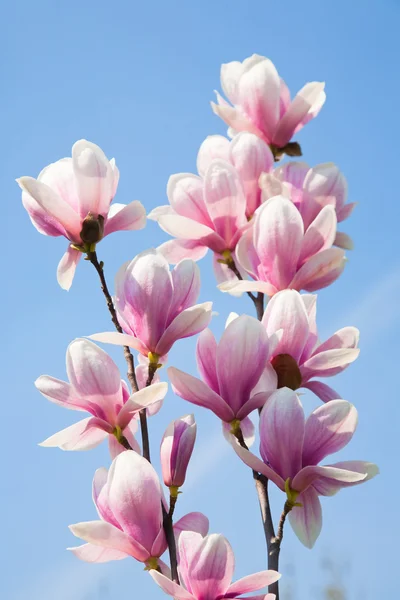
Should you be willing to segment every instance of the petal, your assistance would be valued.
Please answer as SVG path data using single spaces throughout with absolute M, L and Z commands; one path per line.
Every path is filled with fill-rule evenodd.
M 129 556 L 128 553 L 108 548 L 104 548 L 93 544 L 88 543 L 77 547 L 67 548 L 78 558 L 86 562 L 93 563 L 103 563 L 115 560 L 120 560 Z
M 229 422 L 233 420 L 235 415 L 232 410 L 221 397 L 208 387 L 205 383 L 198 379 L 173 367 L 169 367 L 168 373 L 174 392 L 179 396 L 195 405 L 202 406 L 211 410 L 220 418 L 224 421 Z
M 246 213 L 246 200 L 242 186 L 237 171 L 230 163 L 216 158 L 210 165 L 205 175 L 204 182 L 204 197 L 207 210 L 214 225 L 216 231 L 226 243 L 227 247 L 229 247 L 234 236 L 239 229 L 247 224 Z
M 290 200 L 282 196 L 276 196 L 265 203 L 258 210 L 254 225 L 254 244 L 267 280 L 279 289 L 287 288 L 296 272 L 303 236 L 303 222 L 299 212 Z
M 67 371 L 70 382 L 76 391 L 83 397 L 95 397 L 96 400 L 107 398 L 107 403 L 120 402 L 122 395 L 120 374 L 117 366 L 108 354 L 92 342 L 83 338 L 79 338 L 70 343 L 67 350 Z
M 299 290 L 303 289 L 312 292 L 326 287 L 338 278 L 345 266 L 345 260 L 344 251 L 338 248 L 330 248 L 322 251 L 310 258 L 297 272 L 290 284 L 290 288 Z
M 350 348 L 352 349 L 357 348 L 358 345 L 360 332 L 356 327 L 349 326 L 341 329 L 337 331 L 334 335 L 329 338 L 325 342 L 321 344 L 314 350 L 313 355 L 319 354 L 321 352 L 333 349 L 339 349 Z
M 219 387 L 216 369 L 216 365 L 217 343 L 213 334 L 210 329 L 205 329 L 199 334 L 196 350 L 196 357 L 198 370 L 202 378 L 211 389 L 217 393 L 219 393 Z
M 244 292 L 251 292 L 255 291 L 266 294 L 268 296 L 273 296 L 277 291 L 275 287 L 271 284 L 267 282 L 261 281 L 252 281 L 246 280 L 240 281 L 236 281 L 227 281 L 218 285 L 218 289 L 223 292 L 229 293 L 233 295 L 239 295 Z
M 280 99 L 280 79 L 276 69 L 272 62 L 268 59 L 263 57 L 257 57 L 257 59 L 248 62 L 242 75 L 239 81 L 238 98 L 237 104 L 241 106 L 246 114 L 250 116 L 251 120 L 267 135 L 268 141 L 272 141 L 274 131 L 279 119 Z
M 330 402 L 321 406 L 312 412 L 306 421 L 303 454 L 303 465 L 316 465 L 327 456 L 342 449 L 351 439 L 357 426 L 358 416 L 357 411 L 353 405 L 346 401 L 338 399 Z
M 210 322 L 212 314 L 212 302 L 206 302 L 186 309 L 179 314 L 171 323 L 167 328 L 155 348 L 155 352 L 161 356 L 167 353 L 178 339 L 182 339 L 196 334 L 206 328 Z
M 161 228 L 167 233 L 172 236 L 186 240 L 189 233 L 191 241 L 201 242 L 201 245 L 206 246 L 216 251 L 221 252 L 226 249 L 226 243 L 215 231 L 208 226 L 193 220 L 187 217 L 175 214 L 177 215 L 163 215 L 158 218 L 158 222 Z
M 70 451 L 89 450 L 99 445 L 104 440 L 107 435 L 106 431 L 95 426 L 90 425 L 98 420 L 91 418 L 87 418 L 60 431 L 43 441 L 38 445 L 45 447 L 58 447 L 63 450 Z
M 205 537 L 201 542 L 199 546 L 194 552 L 189 563 L 188 567 L 191 591 L 196 598 L 217 598 L 225 593 L 232 579 L 234 568 L 234 557 L 232 549 L 227 540 L 221 534 L 212 534 Z
M 54 403 L 69 409 L 81 411 L 87 410 L 88 408 L 84 400 L 80 400 L 70 384 L 50 376 L 45 375 L 39 377 L 35 382 L 35 386 L 45 398 Z
M 339 487 L 345 487 L 349 485 L 353 485 L 361 482 L 365 480 L 367 475 L 365 472 L 357 472 L 349 470 L 345 468 L 337 467 L 337 465 L 330 465 L 326 466 L 305 466 L 296 476 L 291 483 L 292 489 L 302 492 L 308 488 L 316 482 L 321 482 L 325 485 L 333 485 Z
M 293 508 L 288 515 L 290 523 L 295 533 L 301 542 L 308 548 L 313 547 L 321 531 L 322 525 L 322 513 L 321 506 L 317 492 L 312 488 L 310 488 L 298 496 L 297 500 L 302 506 Z
M 230 441 L 235 452 L 244 463 L 253 470 L 266 476 L 269 480 L 273 481 L 278 488 L 284 491 L 285 487 L 285 482 L 279 474 L 274 471 L 271 467 L 266 464 L 259 458 L 240 445 L 234 436 L 231 436 Z
M 299 161 L 293 161 L 285 164 L 276 168 L 273 173 L 278 178 L 283 182 L 289 183 L 293 187 L 298 190 L 302 190 L 305 178 L 310 169 L 309 165 L 307 163 Z
M 261 589 L 279 580 L 281 576 L 280 573 L 273 570 L 265 570 L 242 578 L 230 585 L 226 593 L 226 597 L 230 597 L 232 598 L 237 595 L 241 595 L 247 593 Z
M 347 182 L 344 176 L 333 162 L 320 164 L 310 169 L 304 182 L 304 189 L 312 196 L 321 202 L 324 198 L 329 197 L 333 198 L 336 210 L 340 210 L 344 206 L 347 195 Z
M 265 137 L 258 127 L 248 118 L 243 113 L 237 109 L 227 105 L 218 105 L 211 101 L 211 107 L 214 113 L 218 116 L 230 127 L 235 131 L 239 132 L 242 131 L 246 131 L 259 136 L 267 141 Z M 217 96 L 219 100 L 218 94 Z
M 77 265 L 81 258 L 82 254 L 80 251 L 73 248 L 70 245 L 60 261 L 57 268 L 57 280 L 59 284 L 62 289 L 69 290 L 72 284 L 74 278 Z
M 219 135 L 211 135 L 206 138 L 201 145 L 197 157 L 197 170 L 203 178 L 211 162 L 215 159 L 222 159 L 229 162 L 230 158 L 230 142 L 226 137 Z
M 81 228 L 81 220 L 78 214 L 55 192 L 47 185 L 31 177 L 23 177 L 17 180 L 17 182 L 21 189 L 29 194 L 48 215 L 63 226 L 67 233 L 69 238 L 75 241 L 79 241 L 79 235 Z
M 337 216 L 338 222 L 341 222 L 349 217 L 352 213 L 357 204 L 356 202 L 352 202 L 354 203 L 349 203 L 344 205 L 342 208 L 337 211 Z
M 57 237 L 61 235 L 68 237 L 64 227 L 42 208 L 33 197 L 25 191 L 22 191 L 22 203 L 29 216 L 31 221 L 34 226 L 41 234 L 49 236 Z
M 353 250 L 354 248 L 354 243 L 351 237 L 347 234 L 343 232 L 339 232 L 337 231 L 335 236 L 334 245 L 345 250 Z
M 251 394 L 251 398 L 260 393 L 268 394 L 276 390 L 277 386 L 277 376 L 276 372 L 272 366 L 268 361 L 265 366 L 261 376 L 256 385 L 252 390 Z
M 75 536 L 91 544 L 105 548 L 116 550 L 133 556 L 132 551 L 132 546 L 130 538 L 123 532 L 110 524 L 100 520 L 98 521 L 81 522 L 68 527 Z
M 309 320 L 305 305 L 300 294 L 296 291 L 292 290 L 285 290 L 278 292 L 268 303 L 262 321 L 269 337 L 282 329 L 282 336 L 277 346 L 274 351 L 274 355 L 283 354 L 288 354 L 294 358 L 298 363 L 309 337 L 310 331 Z
M 301 385 L 310 390 L 320 398 L 324 402 L 328 402 L 337 399 L 341 399 L 340 394 L 326 384 L 319 381 L 310 381 Z
M 333 206 L 324 206 L 317 216 L 307 229 L 303 239 L 299 261 L 302 263 L 315 254 L 321 251 L 331 247 L 335 239 L 337 222 L 335 210 Z
M 274 163 L 274 158 L 268 145 L 256 135 L 244 132 L 239 134 L 231 141 L 230 152 L 231 160 L 241 180 L 245 194 L 247 204 L 246 215 L 251 216 L 261 203 L 261 191 L 259 185 L 259 179 L 262 173 L 267 173 L 272 170 Z
M 197 265 L 191 260 L 186 259 L 178 263 L 172 271 L 173 297 L 168 318 L 169 323 L 181 312 L 187 308 L 193 306 L 197 301 L 200 291 L 200 271 Z
M 101 215 L 105 217 L 107 215 L 111 201 L 114 195 L 114 172 L 109 161 L 102 150 L 96 145 L 83 139 L 76 142 L 72 148 L 72 158 L 77 190 L 79 199 L 79 209 L 81 217 L 85 218 L 90 211 L 94 216 Z
M 244 68 L 243 63 L 237 61 L 233 61 L 221 65 L 221 70 L 220 75 L 221 85 L 224 93 L 229 100 L 234 104 L 238 103 L 238 83 L 243 72 Z
M 168 578 L 164 575 L 160 573 L 155 570 L 150 570 L 149 573 L 153 579 L 166 594 L 172 596 L 176 600 L 195 600 L 194 596 L 188 592 L 181 586 L 175 583 Z
M 134 201 L 127 205 L 117 204 L 111 205 L 105 225 L 104 235 L 107 235 L 113 232 L 123 230 L 139 230 L 144 228 L 146 223 L 146 212 L 144 206 L 138 201 Z
M 154 403 L 164 399 L 168 389 L 168 384 L 164 381 L 159 383 L 155 383 L 142 389 L 137 392 L 133 393 L 121 409 L 118 415 L 118 424 L 123 430 L 127 426 L 134 414 Z
M 150 554 L 162 528 L 162 519 L 161 500 L 162 496 L 160 483 L 157 475 L 151 464 L 144 458 L 135 452 L 127 450 L 115 458 L 110 469 L 108 479 L 108 502 L 114 516 L 126 534 Z M 160 547 L 160 556 L 163 551 Z
M 175 535 L 179 538 L 180 534 L 185 531 L 195 532 L 201 534 L 203 537 L 207 535 L 209 528 L 209 521 L 207 517 L 203 514 L 199 512 L 192 512 L 185 515 L 176 522 L 174 524 L 174 529 Z
M 217 373 L 221 397 L 227 402 L 236 415 L 245 402 L 249 399 L 251 391 L 260 378 L 268 358 L 268 339 L 264 328 L 257 319 L 244 315 L 231 322 L 224 332 L 217 349 Z
M 193 557 L 202 543 L 204 536 L 196 532 L 188 531 L 182 531 L 177 542 L 177 550 L 179 558 L 179 573 L 182 581 L 188 591 L 192 593 L 191 584 L 191 571 L 190 564 Z
M 174 239 L 166 242 L 157 247 L 157 251 L 165 257 L 170 264 L 175 264 L 184 259 L 191 259 L 197 261 L 204 257 L 208 250 L 207 246 L 200 244 L 195 240 Z
M 125 345 L 133 348 L 137 350 L 143 354 L 147 356 L 149 349 L 137 338 L 131 335 L 123 334 L 116 332 L 104 332 L 102 333 L 94 334 L 88 337 L 93 340 L 98 342 L 107 343 L 115 345 L 125 346 Z
M 212 227 L 212 222 L 209 217 L 205 203 L 203 190 L 204 186 L 203 180 L 199 177 L 188 173 L 180 173 L 171 176 L 168 181 L 167 188 L 167 193 L 170 204 L 176 214 L 187 218 L 204 225 Z
M 75 178 L 73 168 L 73 163 L 72 158 L 67 157 L 50 164 L 41 171 L 38 177 L 38 181 L 47 185 L 56 193 L 79 215 L 79 200 L 77 194 Z
M 337 348 L 316 353 L 304 363 L 303 367 L 308 370 L 313 371 L 320 376 L 328 376 L 331 370 L 340 368 L 341 371 L 349 364 L 353 362 L 358 357 L 360 350 L 357 348 Z
M 260 452 L 264 462 L 268 461 L 271 466 L 283 479 L 292 478 L 299 472 L 302 466 L 302 455 L 305 426 L 304 411 L 299 399 L 295 392 L 286 388 L 282 388 L 271 394 L 260 414 Z
M 319 479 L 313 482 L 313 486 L 320 495 L 329 496 L 336 494 L 341 489 L 347 487 L 351 487 L 367 481 L 379 474 L 379 469 L 376 464 L 364 461 L 342 461 L 329 466 L 361 474 L 366 476 L 364 478 L 354 482 L 338 482 L 334 480 L 324 479 Z
M 323 93 L 325 83 L 319 82 L 312 82 L 305 85 L 298 93 L 290 105 L 284 116 L 280 121 L 272 140 L 278 147 L 283 147 L 290 141 L 296 130 L 298 130 L 303 121 L 314 107 L 317 102 L 321 102 L 321 93 Z

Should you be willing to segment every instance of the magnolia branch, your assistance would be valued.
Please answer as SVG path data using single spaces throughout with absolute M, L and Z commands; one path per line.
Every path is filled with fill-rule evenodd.
M 87 257 L 98 273 L 101 285 L 101 289 L 105 297 L 108 309 L 111 316 L 111 319 L 116 329 L 120 333 L 124 333 L 118 321 L 117 315 L 112 298 L 107 285 L 104 272 L 104 266 L 103 261 L 99 262 L 96 251 L 92 252 L 88 252 Z M 123 346 L 123 350 L 128 369 L 127 376 L 131 385 L 133 392 L 139 391 L 135 373 L 134 363 L 134 359 L 129 347 L 127 346 Z
M 257 296 L 251 292 L 247 292 L 247 294 L 252 301 L 256 310 L 257 317 L 260 322 L 263 316 L 264 310 L 264 294 L 258 292 Z M 238 269 L 232 257 L 225 263 L 228 267 L 236 276 L 240 280 L 244 280 Z

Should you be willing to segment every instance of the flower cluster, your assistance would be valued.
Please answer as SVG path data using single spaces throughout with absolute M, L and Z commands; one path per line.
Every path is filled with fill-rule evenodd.
M 343 327 L 322 343 L 318 339 L 315 292 L 334 283 L 346 265 L 345 251 L 353 248 L 350 236 L 336 227 L 350 215 L 356 203 L 347 203 L 347 182 L 338 167 L 328 162 L 311 168 L 301 161 L 275 166 L 283 156 L 301 156 L 302 150 L 294 136 L 319 112 L 325 101 L 324 83 L 307 83 L 293 99 L 271 60 L 255 54 L 242 62 L 225 63 L 221 70 L 221 85 L 228 102 L 218 95 L 218 104 L 212 104 L 213 111 L 229 125 L 228 136 L 211 135 L 202 143 L 197 156 L 197 174 L 172 174 L 166 187 L 169 204 L 156 208 L 147 216 L 173 237 L 157 248 L 145 250 L 123 265 L 115 277 L 114 297 L 108 292 L 103 263 L 97 259 L 97 244 L 111 232 L 144 228 L 147 218 L 142 203 L 111 204 L 117 191 L 119 174 L 114 160 L 109 161 L 98 146 L 83 139 L 74 144 L 71 158 L 64 158 L 46 167 L 37 178 L 19 178 L 24 207 L 37 230 L 48 237 L 64 236 L 70 244 L 58 267 L 57 278 L 64 290 L 70 287 L 81 255 L 96 268 L 115 330 L 73 340 L 66 353 L 67 382 L 43 374 L 34 384 L 49 401 L 90 415 L 45 440 L 41 445 L 70 450 L 89 450 L 107 438 L 112 466 L 95 471 L 92 496 L 100 519 L 71 525 L 71 532 L 86 543 L 70 549 L 81 560 L 98 563 L 131 557 L 143 564 L 156 584 L 176 600 L 227 600 L 268 587 L 270 593 L 253 596 L 254 600 L 273 600 L 278 592 L 278 558 L 286 516 L 303 545 L 313 547 L 322 527 L 320 498 L 371 479 L 379 471 L 373 463 L 355 460 L 319 465 L 326 457 L 346 447 L 357 426 L 357 409 L 321 380 L 339 374 L 357 358 L 359 333 L 355 327 Z M 222 432 L 241 461 L 253 471 L 264 516 L 268 551 L 268 569 L 232 583 L 235 562 L 232 547 L 222 534 L 209 534 L 209 520 L 201 512 L 191 512 L 173 522 L 180 489 L 184 486 L 196 440 L 197 426 L 192 413 L 173 420 L 167 427 L 160 444 L 161 479 L 150 461 L 149 423 L 165 402 L 169 383 L 160 381 L 159 373 L 175 343 L 198 334 L 196 356 L 200 379 L 171 365 L 167 371 L 174 393 L 192 404 L 212 411 L 222 422 Z M 211 330 L 212 302 L 198 303 L 201 285 L 198 262 L 210 249 L 219 290 L 238 296 L 246 291 L 256 308 L 257 317 L 232 313 L 218 343 Z M 274 533 L 266 484 L 269 479 L 286 495 L 279 527 Z M 94 341 L 123 347 L 130 385 L 122 379 L 118 366 Z M 324 403 L 306 417 L 297 391 L 306 387 Z M 252 414 L 259 417 L 260 457 L 248 449 L 256 441 Z M 168 548 L 170 566 L 162 559 Z M 141 445 L 136 437 L 140 427 Z

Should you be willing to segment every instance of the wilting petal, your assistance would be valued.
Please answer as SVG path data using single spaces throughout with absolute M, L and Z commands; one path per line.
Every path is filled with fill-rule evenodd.
M 104 429 L 100 428 L 95 425 L 98 419 L 91 418 L 87 418 L 62 430 L 43 441 L 38 445 L 45 447 L 58 447 L 63 450 L 71 451 L 88 450 L 98 446 L 106 437 L 107 433 Z
M 295 275 L 303 238 L 303 222 L 299 212 L 290 200 L 282 196 L 277 196 L 264 203 L 257 212 L 254 225 L 254 244 L 262 266 L 268 277 L 268 281 L 280 289 L 286 289 Z
M 178 339 L 182 339 L 194 335 L 198 333 L 207 327 L 211 319 L 212 313 L 212 302 L 204 302 L 206 303 L 196 305 L 186 309 L 179 314 L 166 329 L 156 347 L 155 352 L 161 356 L 169 352 L 172 346 Z
M 312 412 L 306 421 L 305 428 L 303 455 L 303 466 L 308 465 L 316 465 L 327 456 L 342 449 L 351 440 L 357 425 L 358 416 L 355 407 L 347 401 L 337 399 L 321 406 Z
M 271 466 L 283 479 L 292 478 L 298 473 L 302 466 L 302 455 L 304 435 L 304 412 L 301 404 L 295 392 L 286 388 L 282 388 L 271 394 L 260 414 L 260 452 L 264 462 L 268 461 Z
M 219 393 L 219 387 L 216 367 L 217 343 L 213 334 L 210 329 L 205 329 L 199 334 L 196 350 L 197 367 L 202 378 L 211 389 L 217 393 Z
M 130 555 L 128 553 L 108 548 L 104 548 L 93 544 L 88 543 L 77 547 L 66 548 L 70 551 L 79 559 L 90 563 L 103 563 L 111 561 L 124 559 Z
M 81 259 L 82 253 L 78 250 L 77 250 L 72 247 L 70 245 L 60 261 L 57 268 L 57 280 L 59 284 L 62 289 L 69 290 L 72 284 L 74 278 L 77 265 Z
M 196 240 L 174 239 L 166 242 L 157 247 L 157 251 L 165 257 L 170 264 L 175 264 L 184 259 L 189 259 L 197 261 L 204 257 L 208 250 L 207 246 L 203 245 Z
M 306 231 L 303 239 L 299 261 L 302 263 L 318 252 L 331 247 L 335 239 L 336 233 L 337 220 L 335 210 L 333 206 L 324 206 L 317 216 L 309 226 Z
M 280 573 L 273 570 L 265 570 L 242 578 L 230 585 L 226 593 L 225 598 L 231 597 L 230 598 L 261 589 L 279 580 L 281 576 Z
M 79 235 L 81 228 L 81 220 L 79 216 L 67 202 L 66 202 L 55 192 L 47 185 L 31 177 L 22 177 L 16 181 L 24 192 L 25 190 L 38 203 L 41 208 L 64 227 L 70 238 L 75 241 L 79 241 Z
M 72 156 L 73 166 L 79 200 L 79 208 L 81 217 L 85 218 L 90 211 L 94 216 L 101 215 L 105 217 L 107 215 L 111 201 L 114 195 L 114 173 L 109 161 L 102 150 L 96 145 L 86 140 L 80 140 L 72 146 Z
M 200 147 L 197 157 L 197 170 L 203 178 L 211 162 L 215 159 L 222 159 L 229 162 L 230 160 L 230 142 L 226 137 L 219 135 L 209 135 L 203 142 Z
M 240 409 L 249 398 L 251 391 L 260 378 L 268 357 L 268 340 L 264 327 L 254 318 L 244 315 L 234 320 L 225 330 L 217 349 L 217 372 L 221 396 L 227 401 L 236 415 Z
M 297 291 L 291 290 L 285 290 L 278 292 L 268 303 L 262 321 L 269 337 L 278 331 L 282 329 L 282 336 L 277 346 L 274 351 L 274 355 L 283 354 L 289 354 L 298 362 L 301 356 L 310 334 L 309 319 L 302 297 Z
M 332 388 L 324 383 L 317 381 L 312 380 L 302 384 L 302 387 L 308 388 L 310 390 L 320 398 L 324 402 L 328 402 L 332 400 L 341 398 L 339 393 Z
M 176 600 L 196 600 L 193 595 L 188 592 L 181 586 L 175 583 L 168 578 L 164 575 L 160 573 L 155 570 L 150 570 L 149 573 L 153 579 L 166 594 L 172 596 Z
M 168 370 L 168 374 L 174 391 L 177 395 L 194 404 L 211 410 L 220 418 L 224 421 L 229 422 L 233 420 L 235 416 L 232 410 L 225 401 L 202 381 L 171 366 Z
M 353 250 L 354 248 L 354 243 L 351 237 L 347 234 L 346 233 L 337 231 L 335 236 L 334 245 L 345 250 Z
M 139 201 L 134 201 L 127 205 L 117 204 L 111 205 L 105 225 L 104 235 L 107 235 L 113 232 L 123 230 L 138 230 L 144 228 L 146 221 L 146 214 L 145 209 Z
M 317 492 L 312 488 L 310 488 L 298 496 L 297 501 L 303 505 L 300 507 L 294 507 L 289 514 L 289 521 L 295 533 L 299 539 L 306 547 L 311 548 L 313 547 L 321 531 L 322 525 L 322 513 L 321 506 Z
M 225 242 L 227 247 L 229 247 L 234 236 L 239 229 L 247 224 L 246 213 L 246 200 L 239 176 L 236 170 L 230 163 L 216 159 L 211 164 L 207 170 L 204 180 L 204 197 L 207 210 L 213 222 L 216 231 Z
M 70 525 L 69 528 L 75 536 L 84 540 L 85 541 L 100 547 L 116 550 L 133 556 L 132 549 L 132 542 L 126 534 L 112 525 L 103 521 L 89 521 Z
M 310 292 L 325 288 L 338 278 L 345 266 L 345 260 L 344 251 L 338 248 L 331 248 L 322 251 L 309 259 L 298 271 L 291 282 L 289 287 L 293 289 L 301 290 L 303 289 Z
M 191 590 L 194 596 L 198 598 L 217 598 L 225 593 L 232 579 L 234 568 L 234 557 L 233 552 L 228 542 L 222 535 L 216 534 L 211 534 L 204 538 L 201 542 L 199 546 L 194 552 L 189 564 L 189 574 Z

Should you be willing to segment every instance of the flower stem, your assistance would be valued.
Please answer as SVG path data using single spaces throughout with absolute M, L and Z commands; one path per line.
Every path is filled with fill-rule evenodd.
M 120 333 L 124 333 L 118 321 L 117 315 L 112 298 L 107 285 L 104 272 L 104 263 L 98 261 L 97 253 L 94 251 L 87 253 L 87 258 L 95 268 L 99 276 L 102 291 L 105 297 L 108 310 L 111 316 L 111 319 L 116 329 Z M 138 391 L 138 387 L 135 372 L 134 363 L 134 359 L 129 347 L 127 346 L 123 346 L 124 355 L 128 368 L 127 375 L 133 392 Z

